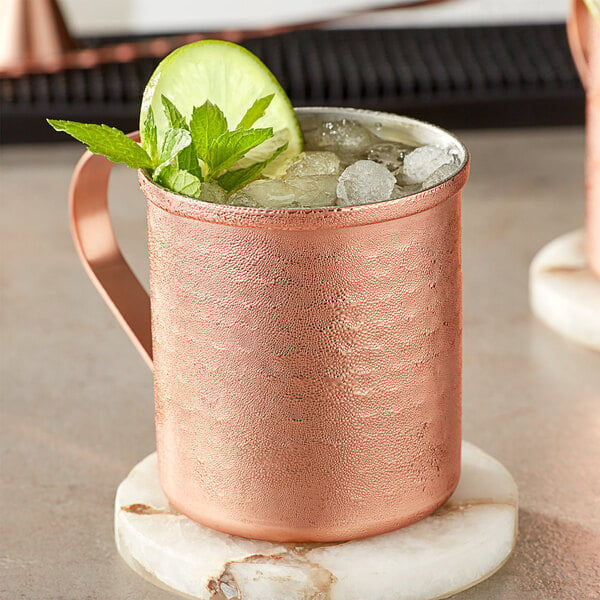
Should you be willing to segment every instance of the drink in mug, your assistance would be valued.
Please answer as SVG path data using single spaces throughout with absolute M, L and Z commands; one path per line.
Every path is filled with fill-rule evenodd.
M 71 189 L 72 228 L 80 255 L 93 280 L 153 370 L 158 461 L 161 485 L 173 506 L 196 521 L 228 533 L 277 541 L 338 541 L 378 534 L 415 522 L 436 510 L 454 491 L 460 475 L 461 417 L 461 192 L 468 175 L 468 152 L 456 138 L 433 125 L 390 114 L 340 108 L 305 108 L 294 111 L 270 73 L 243 49 L 219 42 L 203 42 L 180 49 L 164 60 L 148 83 L 141 113 L 142 146 L 111 128 L 58 121 L 52 124 L 87 142 L 91 150 L 139 169 L 139 182 L 147 200 L 151 300 L 121 257 L 107 214 L 106 189 L 110 166 L 104 158 L 86 154 L 78 164 Z M 258 170 L 238 160 L 259 143 L 269 145 Z M 231 94 L 231 87 L 252 89 L 251 95 Z M 189 99 L 190 86 L 200 97 Z M 287 133 L 285 145 L 275 137 Z
M 309 116 L 300 112 L 299 119 L 305 142 L 305 151 L 290 164 L 282 178 L 260 178 L 228 195 L 217 186 L 206 184 L 200 199 L 207 201 L 237 206 L 278 209 L 313 208 L 332 206 L 350 206 L 373 203 L 408 196 L 435 186 L 456 173 L 460 164 L 460 148 L 447 140 L 443 146 L 432 144 L 422 145 L 414 138 L 410 128 L 399 132 L 397 128 L 384 128 L 382 123 L 376 122 L 369 127 L 351 118 L 336 118 L 332 112 L 327 117 L 326 113 Z
M 296 110 L 310 149 L 278 179 L 259 179 L 232 193 L 227 200 L 246 206 L 193 201 L 160 188 L 141 172 L 140 181 L 148 202 L 157 441 L 162 488 L 173 505 L 191 518 L 219 530 L 248 537 L 282 541 L 336 541 L 384 533 L 426 517 L 451 495 L 459 479 L 461 436 L 461 190 L 467 178 L 468 154 L 457 139 L 435 126 L 392 114 L 332 108 L 304 108 Z M 438 161 L 407 160 L 414 153 L 441 156 Z M 364 167 L 377 173 L 365 178 Z M 414 193 L 385 201 L 408 190 Z M 348 200 L 367 204 L 346 206 Z

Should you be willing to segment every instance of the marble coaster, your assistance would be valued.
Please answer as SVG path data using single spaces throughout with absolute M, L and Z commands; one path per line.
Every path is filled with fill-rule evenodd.
M 584 236 L 582 229 L 558 237 L 540 250 L 531 263 L 529 280 L 530 302 L 533 313 L 548 326 L 564 336 L 590 348 L 600 351 L 600 281 L 587 266 L 584 251 Z
M 247 539 L 218 532 L 198 524 L 173 510 L 161 490 L 158 479 L 156 454 L 149 455 L 133 469 L 117 490 L 115 509 L 115 533 L 118 551 L 133 570 L 156 585 L 195 598 L 207 600 L 430 600 L 448 597 L 487 578 L 503 565 L 514 547 L 517 529 L 517 488 L 510 474 L 500 463 L 471 444 L 463 442 L 461 479 L 455 493 L 437 512 L 420 522 L 396 531 L 364 539 L 328 544 L 286 544 Z

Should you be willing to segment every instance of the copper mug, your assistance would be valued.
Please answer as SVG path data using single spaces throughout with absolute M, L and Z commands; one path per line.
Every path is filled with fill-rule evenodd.
M 586 258 L 590 268 L 600 279 L 600 24 L 596 21 L 583 0 L 573 0 L 571 12 L 567 25 L 568 36 L 573 58 L 586 91 L 586 199 L 585 244 Z
M 159 188 L 140 171 L 139 182 L 147 200 L 150 267 L 150 299 L 120 254 L 107 211 L 107 186 L 111 163 L 87 152 L 76 167 L 71 186 L 71 225 L 77 249 L 90 277 L 154 372 L 157 446 L 160 482 L 172 506 L 195 521 L 226 533 L 275 541 L 340 541 L 383 533 L 412 523 L 434 512 L 453 492 L 459 480 L 461 441 L 461 193 L 468 176 L 469 156 L 463 145 L 447 132 L 426 123 L 388 114 L 348 109 L 298 109 L 299 118 L 350 118 L 420 143 L 454 145 L 459 151 L 461 164 L 456 174 L 435 187 L 409 197 L 361 206 L 308 209 L 258 209 L 211 204 L 186 198 Z

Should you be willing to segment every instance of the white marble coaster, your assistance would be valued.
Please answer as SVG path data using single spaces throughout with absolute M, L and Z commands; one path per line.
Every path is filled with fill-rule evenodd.
M 584 235 L 582 229 L 558 237 L 545 246 L 537 254 L 530 265 L 529 287 L 531 308 L 535 315 L 548 326 L 565 336 L 583 345 L 596 350 L 600 350 L 600 281 L 587 266 L 584 251 Z
M 286 544 L 252 540 L 221 533 L 200 525 L 175 511 L 162 493 L 158 480 L 156 454 L 151 454 L 136 466 L 118 488 L 115 509 L 115 532 L 118 549 L 124 559 L 136 572 L 156 585 L 194 598 L 217 600 L 430 600 L 448 597 L 485 579 L 503 565 L 514 547 L 517 529 L 517 489 L 511 475 L 500 463 L 471 444 L 463 442 L 461 480 L 453 496 L 433 515 L 418 523 L 390 533 L 354 541 L 328 544 Z

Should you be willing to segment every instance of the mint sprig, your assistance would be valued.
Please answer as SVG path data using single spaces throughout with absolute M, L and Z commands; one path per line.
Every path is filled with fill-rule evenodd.
M 224 114 L 221 109 L 207 100 L 202 106 L 193 108 L 191 119 L 189 125 L 189 129 L 193 137 L 193 144 L 198 158 L 206 162 L 211 143 L 228 130 L 228 125 Z
M 202 190 L 202 184 L 201 180 L 190 173 L 175 166 L 169 165 L 160 171 L 154 180 L 166 188 L 176 191 L 181 194 L 195 198 L 200 197 Z
M 128 166 L 135 169 L 153 168 L 153 162 L 151 158 L 143 148 L 133 140 L 125 135 L 122 131 L 105 125 L 87 124 L 72 121 L 54 120 L 48 119 L 49 124 L 56 130 L 65 132 L 86 145 L 91 152 L 105 156 L 115 163 L 124 163 Z
M 274 93 L 258 99 L 254 103 L 248 110 L 236 128 L 237 129 L 250 129 L 254 123 L 264 115 L 274 97 Z
M 142 127 L 141 137 L 143 137 L 145 141 L 144 148 L 152 160 L 152 164 L 156 164 L 159 158 L 158 151 L 158 146 L 157 131 L 152 106 L 148 111 Z
M 194 144 L 192 143 L 178 154 L 176 161 L 178 168 L 188 172 L 202 180 L 202 174 L 200 165 L 194 148 Z M 189 130 L 188 124 L 183 116 L 173 103 L 169 99 L 163 95 L 161 98 L 164 113 L 170 128 L 181 128 Z M 150 106 L 147 117 L 153 111 Z
M 191 134 L 186 129 L 180 128 L 170 128 L 165 133 L 157 160 L 158 164 L 155 168 L 153 173 L 153 177 L 157 177 L 166 166 L 174 166 L 176 159 L 180 152 L 192 144 Z
M 141 145 L 136 142 L 117 129 L 104 125 L 87 124 L 71 121 L 48 119 L 48 123 L 56 130 L 65 132 L 86 145 L 91 152 L 105 156 L 115 163 L 123 163 L 132 168 L 146 170 L 155 182 L 177 193 L 196 198 L 202 198 L 202 182 L 218 184 L 228 192 L 238 189 L 258 177 L 265 167 L 287 149 L 287 143 L 280 146 L 267 158 L 236 169 L 236 164 L 253 150 L 274 136 L 273 128 L 256 128 L 252 127 L 265 113 L 275 94 L 271 94 L 255 101 L 232 131 L 223 112 L 218 106 L 207 100 L 203 105 L 193 109 L 189 123 L 168 97 L 161 96 L 163 110 L 168 126 L 160 136 L 158 132 L 154 115 L 151 106 L 141 129 Z
M 227 190 L 235 190 L 240 188 L 257 178 L 264 169 L 269 164 L 283 152 L 287 149 L 289 143 L 286 143 L 276 149 L 274 153 L 267 159 L 258 163 L 253 164 L 247 167 L 229 171 L 220 176 L 217 181 L 220 186 Z

